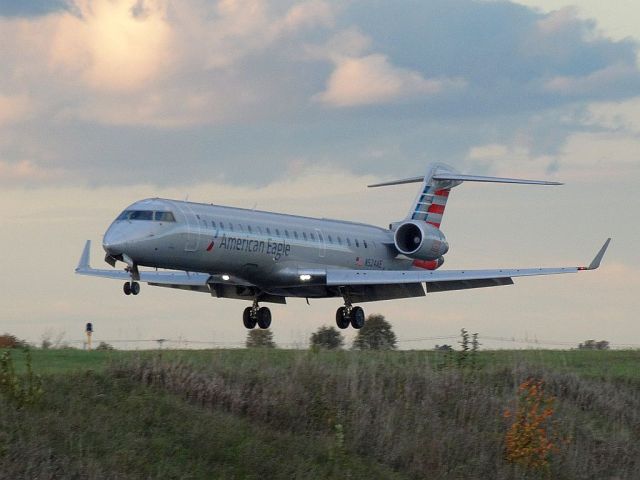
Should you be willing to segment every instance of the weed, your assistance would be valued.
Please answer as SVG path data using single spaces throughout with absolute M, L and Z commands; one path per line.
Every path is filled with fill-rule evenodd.
M 530 470 L 539 470 L 548 469 L 552 453 L 557 452 L 559 439 L 549 431 L 552 423 L 552 417 L 555 412 L 554 408 L 555 398 L 546 394 L 544 390 L 544 384 L 541 380 L 536 381 L 531 379 L 519 384 L 517 404 L 515 413 L 508 409 L 504 411 L 504 417 L 513 420 L 505 436 L 506 460 Z
M 42 383 L 40 376 L 33 373 L 31 353 L 29 349 L 25 349 L 25 356 L 26 374 L 23 380 L 16 372 L 12 356 L 10 351 L 5 351 L 0 357 L 0 394 L 10 403 L 19 408 L 37 403 L 43 394 Z

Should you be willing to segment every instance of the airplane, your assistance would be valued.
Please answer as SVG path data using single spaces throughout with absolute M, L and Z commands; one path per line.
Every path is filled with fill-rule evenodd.
M 248 329 L 270 327 L 272 319 L 270 309 L 259 302 L 285 304 L 287 297 L 310 298 L 342 298 L 344 304 L 336 311 L 336 323 L 339 328 L 363 328 L 366 314 L 359 303 L 424 296 L 428 293 L 514 284 L 513 277 L 572 273 L 597 269 L 611 240 L 607 239 L 589 266 L 569 267 L 472 270 L 439 270 L 449 249 L 446 238 L 440 227 L 451 190 L 464 182 L 485 182 L 542 185 L 563 185 L 556 182 L 460 174 L 450 166 L 440 163 L 430 164 L 425 175 L 370 185 L 376 187 L 413 183 L 423 184 L 405 218 L 384 228 L 367 224 L 157 198 L 138 201 L 126 208 L 113 222 L 104 235 L 102 245 L 106 253 L 105 261 L 113 267 L 119 262 L 126 264 L 123 270 L 94 269 L 89 264 L 91 241 L 87 240 L 76 270 L 77 274 L 124 280 L 123 293 L 134 296 L 140 293 L 140 281 L 150 285 L 208 293 L 214 297 L 247 300 L 253 302 L 243 310 L 243 324 Z M 138 267 L 150 267 L 155 270 L 143 270 Z

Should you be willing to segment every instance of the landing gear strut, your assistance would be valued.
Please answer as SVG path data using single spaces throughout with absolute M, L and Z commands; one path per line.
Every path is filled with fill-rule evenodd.
M 257 300 L 254 300 L 253 306 L 245 308 L 243 315 L 243 323 L 246 329 L 253 329 L 257 325 L 262 329 L 266 329 L 270 327 L 272 318 L 270 309 L 266 307 L 259 307 Z
M 125 282 L 123 286 L 123 291 L 125 295 L 138 295 L 140 292 L 140 286 L 138 282 L 133 281 L 131 282 Z
M 359 329 L 363 327 L 365 322 L 365 314 L 363 308 L 358 306 L 353 306 L 348 298 L 345 298 L 345 306 L 338 308 L 336 315 L 336 324 L 341 329 L 346 329 L 350 325 L 355 329 Z

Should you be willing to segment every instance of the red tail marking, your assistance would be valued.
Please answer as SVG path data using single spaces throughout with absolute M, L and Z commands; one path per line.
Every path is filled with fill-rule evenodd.
M 440 226 L 440 224 L 435 222 L 427 221 L 426 223 L 430 224 L 437 228 L 441 227 Z
M 206 249 L 207 252 L 211 251 L 214 247 L 214 241 L 211 241 L 211 243 L 209 245 Z
M 450 192 L 451 191 L 446 189 L 442 189 L 434 192 L 435 197 L 436 196 L 439 196 L 448 197 Z
M 431 213 L 440 214 L 444 213 L 445 207 L 444 205 L 432 204 L 431 204 L 428 209 L 428 212 Z

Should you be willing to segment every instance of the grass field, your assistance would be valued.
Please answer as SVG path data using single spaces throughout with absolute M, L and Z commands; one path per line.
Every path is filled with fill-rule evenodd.
M 512 478 L 640 479 L 640 351 L 488 351 L 462 363 L 439 352 L 324 352 L 273 350 L 222 350 L 145 352 L 54 350 L 33 350 L 33 371 L 42 375 L 44 392 L 39 402 L 18 408 L 0 394 L 0 478 L 459 478 Z M 529 378 L 542 380 L 548 395 L 555 397 L 553 417 L 548 431 L 560 439 L 544 469 L 527 469 L 505 460 L 505 434 L 509 426 L 503 410 L 517 408 L 518 385 Z M 13 351 L 18 373 L 25 373 L 24 353 Z

